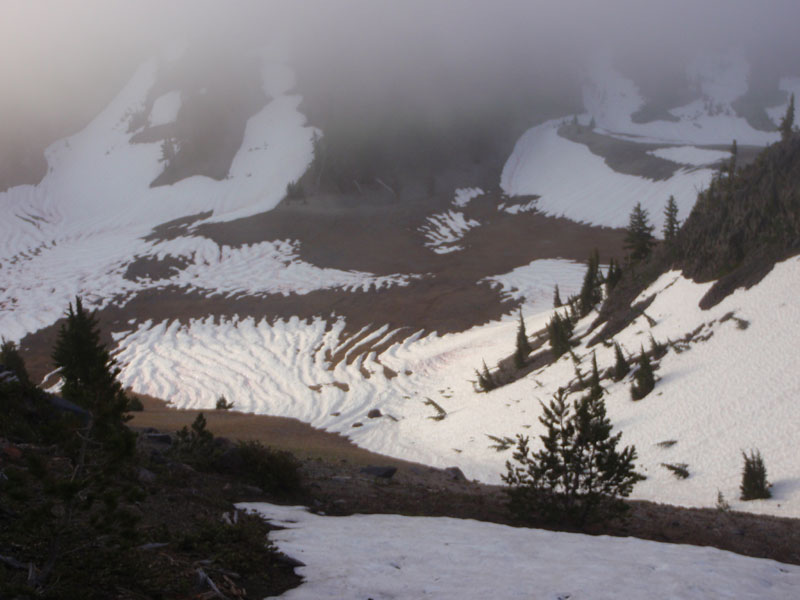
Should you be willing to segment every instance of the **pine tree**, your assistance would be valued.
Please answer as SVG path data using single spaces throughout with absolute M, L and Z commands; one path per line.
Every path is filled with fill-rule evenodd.
M 19 353 L 15 343 L 4 338 L 0 338 L 0 365 L 4 366 L 15 373 L 20 383 L 25 387 L 29 387 L 31 384 L 29 376 L 23 359 Z
M 596 121 L 594 117 L 592 117 L 589 126 L 590 130 L 592 130 L 596 129 Z
M 548 406 L 542 404 L 543 414 L 539 419 L 548 432 L 540 436 L 543 446 L 538 452 L 531 452 L 528 437 L 517 435 L 517 447 L 513 456 L 514 464 L 509 460 L 506 464 L 506 474 L 501 477 L 508 486 L 509 506 L 515 517 L 525 520 L 542 516 L 553 521 L 566 521 L 582 526 L 588 523 L 621 514 L 627 508 L 620 498 L 628 496 L 636 482 L 644 478 L 635 471 L 636 449 L 632 446 L 617 450 L 622 433 L 611 435 L 612 426 L 607 416 L 602 394 L 589 393 L 569 407 L 563 387 L 554 396 Z
M 615 356 L 614 381 L 620 381 L 627 375 L 630 370 L 630 366 L 618 342 L 614 342 Z
M 741 494 L 740 498 L 745 501 L 757 499 L 763 499 L 770 498 L 771 494 L 767 480 L 766 469 L 759 450 L 751 451 L 749 456 L 743 452 L 744 464 L 742 476 L 742 481 L 740 486 Z
M 555 286 L 553 300 L 553 304 L 554 308 L 560 308 L 563 304 L 560 294 L 558 285 L 556 284 Z
M 528 340 L 524 320 L 520 309 L 519 318 L 519 323 L 517 332 L 515 358 L 515 364 L 518 369 L 521 369 L 524 365 L 527 358 L 531 351 L 531 347 Z
M 569 351 L 571 347 L 570 340 L 573 330 L 573 325 L 569 318 L 563 317 L 556 311 L 547 326 L 548 337 L 554 356 L 557 358 Z
M 634 374 L 634 381 L 631 390 L 631 395 L 633 400 L 639 400 L 645 397 L 654 389 L 655 383 L 655 378 L 652 366 L 648 356 L 642 347 L 639 359 L 639 368 Z
M 477 381 L 478 389 L 485 392 L 491 391 L 497 387 L 497 384 L 486 364 L 483 360 L 483 368 L 482 372 L 476 370 Z
M 791 137 L 794 125 L 795 109 L 795 99 L 794 94 L 791 94 L 790 101 L 785 114 L 781 122 L 780 129 L 782 140 L 786 141 Z
M 655 243 L 652 233 L 654 228 L 649 222 L 647 210 L 642 208 L 641 203 L 637 203 L 631 213 L 624 242 L 624 248 L 629 251 L 631 260 L 636 261 L 644 259 L 648 257 Z
M 587 261 L 587 267 L 579 297 L 579 313 L 581 317 L 585 316 L 601 301 L 602 297 L 599 285 L 599 255 L 596 249 Z
M 622 277 L 622 270 L 618 263 L 612 258 L 610 260 L 605 282 L 607 294 L 614 288 Z
M 120 370 L 101 341 L 96 316 L 85 311 L 79 296 L 74 307 L 70 304 L 66 316 L 66 323 L 61 325 L 52 355 L 55 366 L 59 369 L 62 385 L 61 396 L 88 410 L 92 416 L 92 435 L 100 440 L 109 439 L 124 430 L 123 423 L 129 419 L 125 414 L 128 401 L 117 378 Z
M 593 351 L 592 360 L 592 372 L 589 384 L 589 396 L 593 399 L 600 399 L 603 395 L 604 391 L 600 383 L 600 378 L 597 364 L 596 355 Z
M 734 139 L 731 146 L 730 152 L 731 156 L 728 163 L 727 168 L 728 176 L 731 183 L 736 173 L 737 166 L 738 152 L 738 148 L 737 141 Z
M 665 220 L 663 228 L 663 233 L 664 239 L 667 243 L 671 243 L 675 238 L 679 226 L 678 215 L 678 207 L 673 195 L 671 195 L 664 210 Z

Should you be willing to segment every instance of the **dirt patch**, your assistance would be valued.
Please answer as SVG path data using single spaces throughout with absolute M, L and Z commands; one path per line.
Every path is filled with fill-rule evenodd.
M 506 495 L 502 486 L 485 485 L 463 479 L 454 471 L 444 470 L 379 455 L 357 447 L 341 436 L 317 430 L 296 420 L 223 411 L 205 411 L 209 429 L 216 434 L 237 439 L 256 439 L 275 448 L 292 451 L 302 458 L 305 487 L 304 495 L 296 499 L 316 511 L 331 515 L 368 514 L 372 513 L 467 518 L 513 525 L 506 509 Z M 746 555 L 800 565 L 800 520 L 769 517 L 708 509 L 688 509 L 641 501 L 632 501 L 628 521 L 604 523 L 592 526 L 587 532 L 596 535 L 630 536 L 657 541 L 715 547 Z M 136 415 L 133 423 L 138 426 L 150 426 L 166 430 L 174 430 L 192 422 L 198 411 L 181 411 L 166 407 L 162 401 L 142 396 L 145 411 Z M 366 465 L 392 466 L 397 468 L 396 474 L 389 479 L 368 475 L 361 470 Z M 542 521 L 537 527 L 552 528 Z

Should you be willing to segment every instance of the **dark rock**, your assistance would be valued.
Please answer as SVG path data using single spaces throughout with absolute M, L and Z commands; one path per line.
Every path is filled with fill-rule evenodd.
M 371 409 L 367 415 L 368 418 L 372 419 L 379 418 L 383 416 L 380 410 L 378 409 Z
M 143 483 L 148 484 L 153 483 L 156 479 L 156 474 L 151 471 L 143 467 L 139 469 L 138 476 L 139 481 Z
M 392 466 L 366 466 L 361 469 L 361 473 L 371 475 L 380 478 L 389 479 L 393 477 L 397 470 L 397 468 Z
M 450 480 L 460 482 L 466 482 L 467 479 L 461 470 L 457 467 L 450 467 L 443 470 L 446 475 L 447 475 Z
M 171 447 L 173 441 L 171 435 L 167 433 L 145 433 L 146 440 L 152 443 L 159 444 L 163 444 Z
M 357 423 L 353 423 L 352 427 L 355 428 L 361 427 L 364 425 L 360 422 L 355 422 Z

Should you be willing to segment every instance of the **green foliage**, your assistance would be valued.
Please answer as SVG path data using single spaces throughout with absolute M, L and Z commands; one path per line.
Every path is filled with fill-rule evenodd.
M 758 450 L 751 450 L 750 456 L 743 452 L 744 464 L 742 475 L 742 480 L 740 486 L 741 496 L 741 500 L 747 501 L 757 499 L 766 499 L 771 497 L 770 487 L 767 481 L 767 475 L 762 456 Z
M 791 94 L 789 103 L 787 107 L 787 110 L 780 124 L 780 129 L 782 140 L 787 141 L 791 136 L 794 128 L 795 108 L 795 98 L 794 94 Z
M 650 254 L 655 243 L 653 233 L 654 226 L 649 223 L 647 210 L 642 208 L 641 203 L 637 203 L 630 215 L 624 243 L 624 247 L 629 253 L 631 261 L 639 261 L 647 258 Z
M 588 393 L 591 398 L 595 400 L 602 398 L 604 391 L 601 385 L 600 380 L 596 357 L 596 355 L 593 351 L 592 358 L 592 371 L 589 383 L 589 391 Z
M 673 241 L 677 233 L 679 227 L 678 212 L 678 207 L 673 195 L 671 195 L 668 200 L 667 204 L 664 211 L 665 219 L 664 225 L 662 230 L 665 242 L 670 243 Z
M 615 342 L 614 344 L 615 354 L 615 360 L 614 373 L 613 377 L 615 381 L 620 381 L 627 375 L 630 370 L 630 366 L 625 356 L 619 343 Z
M 231 400 L 230 402 L 226 399 L 224 395 L 220 395 L 216 401 L 215 410 L 228 410 L 233 409 L 235 405 Z
M 634 381 L 631 388 L 631 396 L 633 400 L 639 400 L 645 397 L 654 389 L 655 383 L 655 377 L 651 362 L 646 352 L 642 347 L 639 359 L 639 368 L 634 374 Z
M 519 317 L 519 321 L 516 339 L 516 347 L 514 356 L 515 366 L 519 369 L 523 368 L 527 358 L 531 351 L 531 347 L 527 335 L 524 320 L 520 309 Z
M 477 386 L 479 391 L 487 392 L 497 388 L 499 386 L 484 361 L 482 371 L 476 371 L 477 381 Z
M 599 255 L 596 248 L 587 262 L 587 269 L 579 296 L 578 305 L 580 317 L 586 316 L 602 299 L 602 294 L 600 285 L 599 260 Z
M 661 463 L 661 465 L 673 473 L 674 476 L 679 479 L 684 479 L 688 478 L 690 474 L 688 470 L 688 464 L 684 463 Z
M 287 184 L 286 190 L 286 194 L 287 198 L 292 199 L 301 199 L 305 197 L 305 191 L 302 185 L 299 181 L 295 181 Z
M 15 373 L 21 384 L 25 387 L 29 387 L 31 383 L 23 358 L 21 356 L 15 343 L 4 338 L 0 338 L 0 364 Z
M 140 412 L 144 410 L 144 405 L 138 397 L 134 396 L 129 396 L 127 405 L 126 410 L 128 412 Z
M 291 453 L 272 449 L 257 441 L 244 441 L 237 444 L 233 451 L 237 456 L 237 462 L 240 468 L 233 473 L 239 475 L 245 480 L 267 491 L 278 493 L 290 493 L 299 490 L 301 486 L 300 463 Z
M 129 433 L 123 424 L 130 418 L 125 415 L 128 405 L 128 400 L 117 377 L 120 370 L 106 348 L 100 341 L 100 334 L 96 317 L 83 308 L 81 299 L 77 297 L 74 309 L 70 303 L 66 316 L 66 323 L 61 325 L 52 354 L 52 358 L 61 378 L 62 384 L 61 395 L 66 399 L 88 410 L 92 414 L 91 436 L 103 442 L 115 437 L 125 436 Z
M 616 286 L 622 277 L 622 269 L 618 263 L 611 257 L 605 280 L 607 295 L 609 295 Z
M 573 327 L 572 321 L 567 317 L 563 317 L 556 311 L 547 325 L 547 331 L 548 337 L 554 356 L 557 358 L 569 351 L 571 347 L 570 338 L 572 337 Z
M 201 411 L 196 417 L 190 428 L 184 427 L 177 432 L 174 450 L 179 458 L 202 469 L 212 469 L 220 449 L 214 444 L 214 435 L 207 428 L 207 422 L 204 415 Z
M 502 478 L 508 486 L 509 508 L 516 518 L 527 521 L 540 517 L 549 521 L 568 522 L 580 526 L 592 522 L 619 515 L 627 508 L 620 498 L 628 496 L 636 482 L 644 478 L 635 471 L 636 450 L 633 446 L 618 450 L 621 433 L 611 435 L 612 426 L 606 415 L 604 400 L 591 392 L 569 406 L 564 389 L 559 389 L 547 407 L 542 403 L 543 415 L 540 420 L 548 432 L 541 436 L 542 448 L 535 452 L 531 451 L 529 437 L 517 435 L 517 447 L 513 456 L 514 464 L 509 460 L 506 464 L 506 473 Z
M 563 304 L 560 294 L 558 285 L 556 283 L 554 290 L 553 300 L 553 304 L 554 308 L 560 308 Z

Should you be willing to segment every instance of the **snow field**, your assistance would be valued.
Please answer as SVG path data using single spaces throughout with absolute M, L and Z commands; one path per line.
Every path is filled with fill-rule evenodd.
M 282 552 L 306 564 L 295 571 L 305 579 L 301 585 L 281 596 L 293 600 L 330 598 L 343 599 L 382 598 L 407 599 L 433 598 L 463 600 L 493 598 L 538 598 L 552 600 L 572 598 L 614 599 L 625 598 L 674 598 L 691 599 L 728 598 L 763 600 L 791 598 L 800 585 L 800 567 L 763 559 L 755 559 L 711 548 L 666 544 L 630 538 L 618 538 L 518 528 L 470 520 L 389 515 L 318 516 L 301 507 L 289 507 L 260 503 L 241 503 L 238 508 L 255 512 L 282 529 L 270 532 L 270 538 Z
M 173 285 L 220 294 L 302 293 L 334 287 L 352 291 L 406 283 L 404 275 L 376 277 L 366 273 L 319 269 L 296 258 L 296 242 L 280 241 L 230 248 L 191 235 L 158 244 L 143 240 L 154 226 L 181 217 L 212 210 L 209 221 L 228 220 L 268 211 L 284 197 L 287 184 L 300 177 L 312 160 L 314 129 L 305 125 L 305 117 L 296 110 L 301 97 L 285 95 L 294 87 L 294 73 L 265 53 L 262 57 L 264 91 L 272 100 L 247 123 L 243 144 L 233 161 L 229 178 L 220 182 L 197 175 L 170 186 L 148 187 L 162 169 L 160 143 L 134 144 L 129 141 L 138 131 L 129 131 L 130 117 L 144 108 L 147 94 L 156 81 L 157 61 L 145 62 L 115 98 L 84 130 L 47 148 L 49 172 L 38 186 L 18 186 L 0 194 L 0 201 L 10 218 L 0 220 L 0 332 L 11 341 L 54 323 L 77 294 L 83 296 L 87 307 L 100 308 L 142 289 Z M 187 260 L 187 268 L 165 279 L 129 281 L 124 277 L 128 264 L 137 258 L 164 258 L 172 256 Z M 151 126 L 175 120 L 181 105 L 180 93 L 170 92 L 156 99 L 148 116 Z
M 626 227 L 631 210 L 639 201 L 648 213 L 658 233 L 663 225 L 663 210 L 669 196 L 673 195 L 679 208 L 679 218 L 685 219 L 695 202 L 698 192 L 707 186 L 713 174 L 711 169 L 680 169 L 667 181 L 653 181 L 642 177 L 618 173 L 607 166 L 603 158 L 594 154 L 584 145 L 567 140 L 557 133 L 561 120 L 552 120 L 528 130 L 518 141 L 502 172 L 501 185 L 503 191 L 511 196 L 526 195 L 539 195 L 536 206 L 545 213 L 577 221 L 612 227 Z
M 471 219 L 466 219 L 463 213 L 450 210 L 445 213 L 434 215 L 426 219 L 426 224 L 419 228 L 426 238 L 425 246 L 431 248 L 436 254 L 443 254 L 463 249 L 456 243 L 461 240 L 466 232 L 480 225 L 478 221 Z
M 489 436 L 514 438 L 518 434 L 528 435 L 538 445 L 540 402 L 549 402 L 557 388 L 575 379 L 576 366 L 569 355 L 513 383 L 487 394 L 474 392 L 475 371 L 485 361 L 490 368 L 513 352 L 517 321 L 515 314 L 456 335 L 413 335 L 376 326 L 366 332 L 373 340 L 394 342 L 378 355 L 369 350 L 372 340 L 365 340 L 350 352 L 359 360 L 330 365 L 327 358 L 345 343 L 344 322 L 301 322 L 193 321 L 187 326 L 144 323 L 119 342 L 123 382 L 139 392 L 169 398 L 179 407 L 210 408 L 219 393 L 235 401 L 240 410 L 300 418 L 312 425 L 341 433 L 369 450 L 440 467 L 459 466 L 469 478 L 497 484 L 512 450 L 496 451 Z M 650 345 L 650 334 L 659 342 L 676 341 L 697 330 L 694 340 L 670 349 L 659 363 L 656 390 L 638 403 L 630 399 L 630 376 L 618 384 L 605 379 L 607 411 L 616 431 L 623 431 L 622 445 L 636 445 L 638 469 L 648 478 L 636 486 L 632 497 L 692 507 L 713 507 L 720 491 L 734 509 L 791 517 L 800 517 L 800 471 L 793 442 L 800 427 L 800 361 L 793 349 L 800 332 L 800 309 L 794 302 L 800 277 L 800 258 L 778 264 L 762 283 L 748 291 L 740 290 L 709 311 L 701 311 L 696 305 L 711 284 L 695 284 L 672 272 L 664 276 L 646 292 L 657 296 L 645 313 L 657 323 L 653 326 L 642 316 L 615 337 L 629 356 Z M 773 499 L 747 502 L 738 501 L 743 450 L 761 450 L 772 486 Z M 551 315 L 552 287 L 543 284 L 541 300 L 522 309 L 529 334 L 545 326 Z M 574 350 L 584 377 L 590 373 L 593 351 L 601 371 L 614 365 L 613 347 L 579 345 Z M 564 298 L 578 289 L 580 282 L 576 268 L 567 262 L 565 276 L 558 279 Z M 690 478 L 679 480 L 663 464 L 686 463 Z M 374 407 L 392 418 L 366 419 L 366 413 Z M 526 277 L 516 273 L 516 292 L 524 293 Z M 576 333 L 586 332 L 593 315 L 579 322 Z M 384 365 L 398 374 L 393 379 L 384 376 Z

